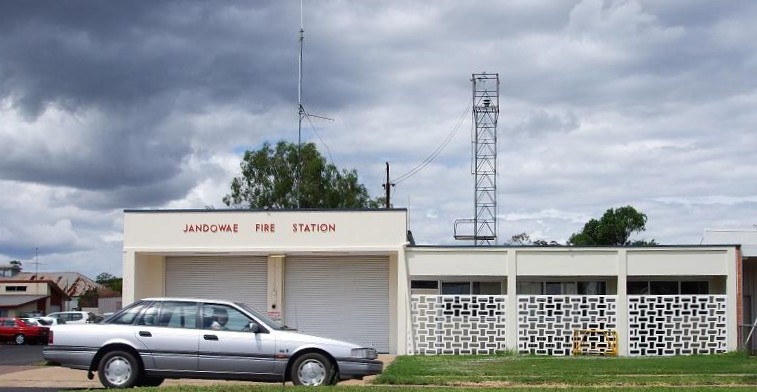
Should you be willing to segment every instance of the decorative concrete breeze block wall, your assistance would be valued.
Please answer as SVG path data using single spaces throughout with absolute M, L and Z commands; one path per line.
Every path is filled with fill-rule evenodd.
M 619 336 L 619 344 L 626 344 L 630 356 L 710 354 L 727 352 L 727 297 L 723 295 L 674 295 L 670 296 L 628 296 L 628 336 Z M 490 354 L 507 350 L 506 335 L 507 295 L 411 295 L 411 331 L 408 341 L 408 353 L 425 355 L 448 354 Z M 526 354 L 567 356 L 572 354 L 572 334 L 575 329 L 617 330 L 617 296 L 581 295 L 534 295 L 517 297 L 518 352 Z
M 617 296 L 583 295 L 563 295 L 557 296 L 535 295 L 533 296 L 518 296 L 518 351 L 525 354 L 546 355 L 559 355 L 564 356 L 571 355 L 573 329 L 616 329 L 617 318 L 616 313 Z
M 411 341 L 407 351 L 412 354 L 490 354 L 506 350 L 505 337 L 506 303 L 507 296 L 501 295 L 411 295 Z
M 629 356 L 655 355 L 675 355 L 723 353 L 727 351 L 727 297 L 723 295 L 671 295 L 667 296 L 628 296 L 629 346 Z

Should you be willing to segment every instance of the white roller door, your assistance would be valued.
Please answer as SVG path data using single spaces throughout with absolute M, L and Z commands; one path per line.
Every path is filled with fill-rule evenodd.
M 389 352 L 389 263 L 387 257 L 355 257 L 287 257 L 285 263 L 284 320 L 287 325 L 297 328 L 300 332 L 347 341 L 369 347 L 374 347 L 380 352 Z
M 218 257 L 166 257 L 165 284 L 166 296 L 179 297 L 194 297 L 216 299 L 226 299 L 245 303 L 263 312 L 267 310 L 267 257 L 258 257 L 216 256 Z

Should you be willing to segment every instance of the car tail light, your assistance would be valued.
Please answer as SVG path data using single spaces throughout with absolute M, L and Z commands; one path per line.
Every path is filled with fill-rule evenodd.
M 53 336 L 54 334 L 52 330 L 49 330 L 48 333 L 48 345 L 52 345 L 53 343 Z

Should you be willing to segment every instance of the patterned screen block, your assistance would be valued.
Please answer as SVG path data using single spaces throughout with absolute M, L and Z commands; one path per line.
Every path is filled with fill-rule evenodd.
M 500 295 L 411 295 L 412 332 L 409 352 L 416 354 L 490 354 L 505 350 L 506 296 Z
M 727 303 L 725 295 L 670 295 L 668 296 L 628 296 L 628 303 L 629 334 L 628 339 L 629 355 L 635 356 L 650 355 L 670 355 L 711 354 L 727 352 Z
M 583 295 L 537 295 L 529 296 L 523 295 L 518 297 L 518 349 L 520 353 L 539 355 L 571 355 L 573 330 L 602 329 L 616 330 L 616 306 L 617 296 Z

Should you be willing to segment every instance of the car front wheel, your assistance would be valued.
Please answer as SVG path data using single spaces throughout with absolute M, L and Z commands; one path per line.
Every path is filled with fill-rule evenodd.
M 21 345 L 25 344 L 26 340 L 25 336 L 22 334 L 18 334 L 14 337 L 14 341 L 17 345 Z
M 293 364 L 291 372 L 291 379 L 295 385 L 313 386 L 328 385 L 332 384 L 337 378 L 333 373 L 333 367 L 331 363 L 324 355 L 317 353 L 307 353 L 297 358 Z
M 124 351 L 117 350 L 106 353 L 101 360 L 98 367 L 98 376 L 102 384 L 107 388 L 130 388 L 135 386 L 140 376 L 140 370 L 139 365 L 136 359 L 131 353 Z

